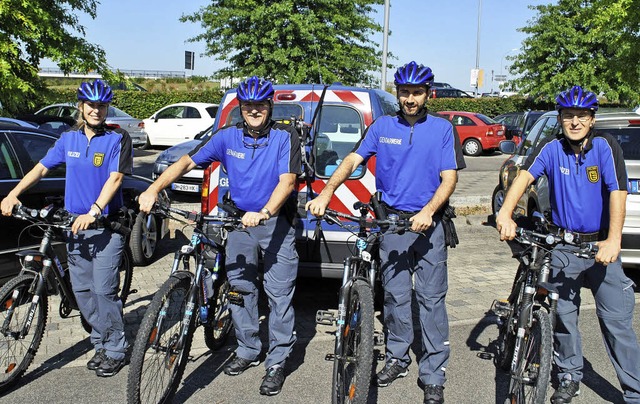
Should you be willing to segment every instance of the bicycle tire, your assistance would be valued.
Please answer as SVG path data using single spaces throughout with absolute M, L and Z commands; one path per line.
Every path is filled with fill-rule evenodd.
M 517 317 L 519 308 L 519 303 L 521 300 L 523 292 L 524 281 L 520 279 L 522 268 L 519 268 L 514 280 L 510 295 L 513 295 L 513 292 L 517 287 L 518 291 L 514 298 L 508 303 L 511 305 L 512 309 L 507 317 L 503 319 L 502 323 L 499 327 L 499 332 L 497 340 L 497 351 L 494 357 L 494 362 L 495 366 L 505 371 L 510 371 L 514 348 L 515 340 L 515 331 L 509 326 L 513 326 L 514 317 Z
M 147 309 L 136 338 L 132 352 L 128 376 L 127 395 L 128 403 L 170 403 L 176 391 L 182 377 L 186 364 L 196 324 L 196 314 L 192 316 L 185 333 L 183 322 L 184 315 L 187 309 L 187 301 L 189 289 L 191 285 L 191 277 L 187 274 L 176 273 L 166 281 L 155 295 Z M 171 351 L 171 347 L 184 332 L 185 337 L 183 349 L 179 352 Z M 157 338 L 160 346 L 156 349 L 149 344 Z
M 204 324 L 204 336 L 206 345 L 210 350 L 215 351 L 224 345 L 232 327 L 232 322 L 230 306 L 228 295 L 230 288 L 230 284 L 224 273 L 221 273 L 219 278 L 216 283 L 214 293 L 212 309 L 209 313 L 210 319 L 208 323 Z
M 348 306 L 343 335 L 337 337 L 344 339 L 342 352 L 335 352 L 332 386 L 332 404 L 349 403 L 367 403 L 372 370 L 373 356 L 373 342 L 374 322 L 373 295 L 370 285 L 365 280 L 356 280 L 350 288 Z
M 14 385 L 25 372 L 32 362 L 39 348 L 46 326 L 48 310 L 48 297 L 46 293 L 42 293 L 39 300 L 35 314 L 30 327 L 29 333 L 22 339 L 0 333 L 0 394 Z M 36 279 L 35 275 L 26 274 L 14 278 L 7 282 L 0 290 L 0 325 L 4 323 L 8 309 L 13 303 L 13 297 L 14 291 L 20 291 L 19 300 L 15 306 L 9 329 L 13 331 L 22 326 L 27 315 L 34 295 L 31 291 L 31 287 Z
M 547 388 L 549 383 L 552 357 L 552 337 L 551 322 L 548 313 L 542 310 L 536 310 L 533 314 L 533 319 L 531 329 L 527 332 L 525 342 L 522 347 L 523 351 L 516 375 L 512 375 L 510 384 L 508 401 L 512 403 L 542 404 L 545 403 Z M 530 381 L 525 381 L 525 377 Z

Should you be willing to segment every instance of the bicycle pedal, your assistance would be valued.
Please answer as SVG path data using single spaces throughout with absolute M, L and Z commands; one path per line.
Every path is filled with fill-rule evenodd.
M 512 308 L 508 301 L 504 300 L 494 300 L 491 307 L 491 310 L 496 316 L 501 317 L 506 317 L 511 313 L 512 309 Z
M 385 340 L 384 335 L 381 331 L 377 330 L 374 330 L 373 340 L 374 342 L 374 346 L 382 346 L 385 344 Z
M 336 356 L 334 353 L 330 353 L 326 355 L 325 358 L 326 361 L 334 361 Z
M 332 325 L 335 323 L 336 319 L 332 312 L 324 310 L 318 310 L 316 314 L 316 322 L 317 324 L 326 325 Z
M 379 362 L 383 362 L 386 361 L 386 355 L 384 353 L 380 352 L 379 351 L 375 357 L 375 360 Z

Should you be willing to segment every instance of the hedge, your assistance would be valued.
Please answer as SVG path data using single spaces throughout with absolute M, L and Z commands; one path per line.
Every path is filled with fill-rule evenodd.
M 166 105 L 183 102 L 202 102 L 218 104 L 222 97 L 223 93 L 219 90 L 187 91 L 154 92 L 134 91 L 127 91 L 115 90 L 112 104 L 130 115 L 139 119 L 144 119 L 149 117 L 155 112 Z M 44 96 L 42 102 L 36 110 L 48 105 L 57 103 L 76 102 L 76 90 L 49 90 Z
M 149 118 L 154 112 L 167 105 L 180 102 L 203 102 L 219 104 L 224 92 L 217 90 L 179 91 L 157 92 L 125 91 L 115 90 L 114 94 L 113 105 L 139 119 Z M 464 111 L 480 113 L 492 117 L 509 112 L 532 110 L 549 110 L 554 108 L 554 104 L 517 97 L 502 98 L 492 97 L 484 98 L 437 98 L 428 100 L 428 107 L 431 112 L 446 111 Z M 42 103 L 38 109 L 54 103 L 70 102 L 76 100 L 76 94 L 74 90 L 50 90 L 44 95 Z M 614 108 L 622 106 L 616 104 L 601 104 L 601 107 L 609 107 Z

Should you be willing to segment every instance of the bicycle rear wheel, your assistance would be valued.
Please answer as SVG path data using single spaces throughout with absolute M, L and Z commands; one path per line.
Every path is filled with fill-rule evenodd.
M 230 289 L 230 283 L 223 272 L 217 282 L 209 316 L 211 316 L 209 322 L 204 325 L 204 336 L 207 347 L 213 351 L 223 346 L 228 336 L 232 326 L 232 320 L 228 293 Z
M 188 303 L 187 299 L 192 278 L 187 274 L 173 274 L 155 295 L 146 312 L 135 341 L 132 353 L 128 377 L 127 395 L 129 403 L 170 403 L 178 387 L 186 365 L 195 327 L 195 312 L 185 331 L 183 321 Z M 184 333 L 184 343 L 181 349 L 175 346 Z
M 20 337 L 20 333 L 26 321 L 34 295 L 32 289 L 36 279 L 34 275 L 26 274 L 12 279 L 0 289 L 0 328 L 11 314 L 11 319 L 6 330 L 0 333 L 0 393 L 11 387 L 24 373 L 31 363 L 38 349 L 42 339 L 47 319 L 48 305 L 48 298 L 46 292 L 41 295 L 33 318 L 27 334 L 24 339 Z
M 549 316 L 545 311 L 537 310 L 533 314 L 533 319 L 531 328 L 525 337 L 523 345 L 521 358 L 518 364 L 518 371 L 511 378 L 508 402 L 513 403 L 544 404 L 545 400 L 547 388 L 549 383 L 552 357 L 552 337 L 551 324 Z
M 334 363 L 332 387 L 332 403 L 366 403 L 371 379 L 373 356 L 373 341 L 374 323 L 373 294 L 370 286 L 365 280 L 358 280 L 353 283 L 350 292 L 347 312 L 343 334 L 336 338 L 343 338 L 343 345 L 342 352 L 335 352 L 336 356 Z

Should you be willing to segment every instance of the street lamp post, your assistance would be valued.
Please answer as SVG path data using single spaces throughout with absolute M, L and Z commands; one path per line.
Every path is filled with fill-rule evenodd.
M 479 72 L 479 63 L 480 41 L 480 36 L 481 16 L 482 0 L 479 0 L 478 11 L 477 35 L 476 59 L 475 69 Z M 478 93 L 478 78 L 476 78 L 475 85 L 475 94 L 477 97 Z

